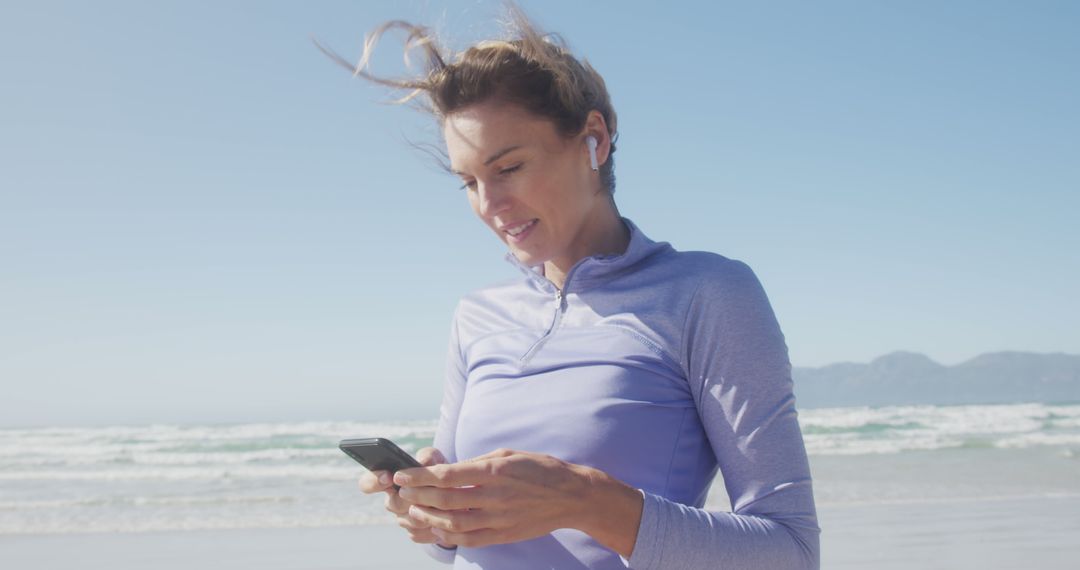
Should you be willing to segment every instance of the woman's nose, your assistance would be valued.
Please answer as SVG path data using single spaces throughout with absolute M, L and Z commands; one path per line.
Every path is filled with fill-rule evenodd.
M 478 182 L 477 190 L 479 203 L 479 214 L 487 218 L 495 215 L 508 208 L 510 204 L 508 193 L 503 189 L 497 187 L 497 185 L 490 185 Z

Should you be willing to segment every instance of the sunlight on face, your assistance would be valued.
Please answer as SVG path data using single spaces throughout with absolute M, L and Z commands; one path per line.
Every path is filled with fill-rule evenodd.
M 582 238 L 584 226 L 601 201 L 596 194 L 588 190 L 590 181 L 587 155 L 584 146 L 560 136 L 551 121 L 532 115 L 519 106 L 494 103 L 480 103 L 451 114 L 444 121 L 443 130 L 452 169 L 461 177 L 474 212 L 511 250 L 521 262 L 531 265 L 564 258 Z M 515 236 L 509 232 L 530 223 L 523 232 Z

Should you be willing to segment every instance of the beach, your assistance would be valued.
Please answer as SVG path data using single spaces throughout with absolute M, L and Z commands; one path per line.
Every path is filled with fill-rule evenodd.
M 172 425 L 7 429 L 0 440 L 0 566 L 6 569 L 100 568 L 108 570 L 190 568 L 332 569 L 343 568 L 441 568 L 391 522 L 379 496 L 364 496 L 355 485 L 361 469 L 335 447 L 339 438 L 375 434 L 395 439 L 411 452 L 430 443 L 435 422 L 319 422 L 178 426 Z M 804 410 L 799 414 L 810 459 L 821 534 L 822 569 L 1001 569 L 1027 565 L 1044 570 L 1074 568 L 1080 554 L 1080 404 L 1015 404 L 995 406 L 922 406 Z M 721 476 L 712 487 L 705 508 L 730 511 Z
M 1080 497 L 1073 495 L 1065 497 L 944 501 L 933 503 L 870 505 L 819 508 L 819 521 L 822 527 L 822 569 L 924 570 L 1000 570 L 1027 567 L 1043 570 L 1063 570 L 1075 568 L 1080 555 Z
M 822 568 L 840 570 L 853 569 L 905 570 L 1008 569 L 1026 566 L 1047 570 L 1075 568 L 1080 552 L 1080 497 L 1008 499 L 907 504 L 828 506 L 818 509 L 822 528 Z M 265 570 L 424 569 L 448 568 L 430 559 L 399 529 L 390 525 L 297 529 L 242 529 L 65 535 L 9 535 L 0 537 L 0 557 L 6 569 L 63 570 L 74 568 L 122 570 L 151 568 L 164 570 L 258 568 Z
M 361 527 L 340 527 L 297 529 L 239 529 L 67 535 L 29 535 L 0 537 L 0 559 L 6 569 L 58 570 L 71 568 L 188 570 L 193 568 L 206 569 L 258 568 L 263 570 L 306 569 L 313 570 L 376 569 L 399 570 L 448 567 L 431 559 L 409 540 L 404 531 L 389 525 L 369 525 Z

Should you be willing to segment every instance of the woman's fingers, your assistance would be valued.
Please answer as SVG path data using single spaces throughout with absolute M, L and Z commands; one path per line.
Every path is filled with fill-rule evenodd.
M 445 456 L 437 449 L 433 447 L 425 447 L 418 450 L 416 456 L 421 465 L 428 466 L 447 463 Z
M 392 486 L 392 474 L 384 470 L 364 473 L 359 479 L 359 486 L 362 492 L 370 494 L 382 491 Z
M 418 530 L 406 529 L 414 543 L 418 543 L 428 544 L 441 541 L 445 544 L 447 544 L 445 540 L 433 533 L 431 527 L 426 527 Z
M 418 531 L 426 529 L 430 529 L 430 525 L 408 514 L 403 515 L 396 515 L 396 520 L 399 526 L 411 531 Z
M 392 488 L 390 488 L 385 490 L 387 496 L 386 497 L 384 502 L 386 510 L 397 515 L 407 515 L 411 503 L 400 497 L 399 492 Z
M 367 493 L 373 493 L 383 491 L 390 487 L 394 484 L 393 475 L 390 471 L 384 470 L 376 470 L 376 471 L 364 473 L 359 480 L 359 486 L 362 492 Z M 445 457 L 438 449 L 431 447 L 427 447 L 418 451 L 417 458 L 420 463 L 425 466 L 429 466 L 448 463 Z
M 409 510 L 411 503 L 399 496 L 398 491 L 394 487 L 393 474 L 385 469 L 364 473 L 358 480 L 359 488 L 365 493 L 386 492 L 385 505 L 386 510 L 395 515 L 396 523 L 408 532 L 411 540 L 416 543 L 426 544 L 439 542 L 448 543 L 444 540 L 432 533 L 431 527 L 425 522 L 412 516 Z M 417 459 L 423 465 L 427 466 L 447 463 L 446 458 L 440 451 L 432 447 L 420 449 L 417 453 Z
M 388 488 L 385 502 L 386 510 L 394 514 L 397 522 L 399 526 L 409 531 L 412 537 L 415 542 L 433 542 L 439 538 L 427 531 L 431 526 L 422 520 L 412 516 L 410 509 L 411 504 L 407 501 L 401 499 L 396 491 Z
M 500 448 L 486 454 L 453 464 L 438 463 L 417 468 L 410 468 L 398 471 L 393 476 L 394 483 L 400 486 L 462 487 L 486 483 L 501 477 L 514 476 L 519 463 L 541 457 L 536 454 L 529 454 L 505 448 Z M 426 448 L 422 451 L 434 448 Z
M 394 483 L 400 486 L 430 486 L 446 488 L 467 486 L 481 484 L 490 480 L 494 474 L 490 462 L 461 462 L 453 464 L 438 464 L 430 466 L 409 468 L 396 472 L 393 477 Z
M 453 534 L 455 539 L 462 533 L 467 533 L 496 526 L 493 516 L 485 510 L 453 510 L 449 511 L 416 505 L 410 508 L 410 516 L 420 524 L 430 527 L 439 535 L 445 536 L 453 542 L 448 534 Z
M 403 487 L 398 492 L 401 499 L 409 503 L 436 508 L 442 510 L 454 510 L 476 508 L 487 508 L 498 504 L 498 497 L 506 495 L 497 488 L 481 487 L 451 488 L 444 488 L 424 486 L 422 487 Z

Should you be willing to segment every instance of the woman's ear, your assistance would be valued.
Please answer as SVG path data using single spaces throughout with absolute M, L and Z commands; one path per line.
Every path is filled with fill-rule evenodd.
M 592 110 L 587 117 L 586 123 L 583 132 L 585 143 L 588 151 L 589 144 L 586 138 L 591 136 L 596 140 L 595 153 L 597 166 L 603 165 L 606 162 L 610 152 L 610 136 L 607 129 L 605 120 L 600 112 L 596 110 Z

